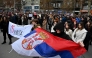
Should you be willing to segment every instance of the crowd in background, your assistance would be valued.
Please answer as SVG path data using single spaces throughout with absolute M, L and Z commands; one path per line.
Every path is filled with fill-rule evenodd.
M 28 24 L 29 20 L 31 25 L 32 24 L 34 24 L 36 28 L 38 25 L 42 28 L 52 33 L 57 31 L 57 32 L 59 31 L 55 29 L 56 25 L 60 25 L 56 27 L 58 28 L 57 29 L 61 30 L 59 29 L 62 28 L 60 29 L 64 28 L 63 32 L 64 30 L 64 34 L 65 32 L 74 42 L 79 43 L 81 43 L 82 46 L 85 46 L 85 47 L 88 51 L 88 46 L 91 44 L 92 40 L 92 16 L 86 16 L 88 15 L 84 16 L 80 15 L 82 16 L 75 15 L 77 16 L 73 16 L 62 14 L 43 14 L 37 15 L 39 14 L 34 15 L 33 13 L 33 17 L 29 17 L 29 13 L 22 14 L 20 13 L 1 13 L 0 16 L 0 26 L 1 30 L 3 33 L 4 38 L 4 42 L 1 44 L 5 44 L 6 42 L 6 35 L 7 33 L 10 40 L 10 43 L 9 44 L 13 43 L 12 42 L 11 36 L 8 34 L 8 27 L 9 21 L 16 24 L 21 25 L 28 25 L 29 23 Z M 63 26 L 58 23 L 61 23 L 62 22 Z M 83 43 L 81 42 L 79 41 L 83 41 Z M 61 26 L 63 27 L 60 27 Z M 77 38 L 79 39 L 76 39 Z M 84 42 L 84 45 L 83 44 Z

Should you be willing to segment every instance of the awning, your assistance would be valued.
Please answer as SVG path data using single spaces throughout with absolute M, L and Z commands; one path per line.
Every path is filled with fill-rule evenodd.
M 88 10 L 80 10 L 80 12 L 88 12 Z

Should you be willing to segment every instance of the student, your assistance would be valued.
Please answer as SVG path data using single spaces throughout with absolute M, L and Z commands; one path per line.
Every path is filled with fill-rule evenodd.
M 87 31 L 87 35 L 84 41 L 85 47 L 88 52 L 89 44 L 91 43 L 92 39 L 92 23 L 89 19 L 89 22 L 88 20 L 85 26 L 85 28 L 88 32 Z
M 8 21 L 7 17 L 4 16 L 2 20 L 2 24 L 1 22 L 2 27 L 1 28 L 3 31 L 2 30 L 3 34 L 4 40 L 2 44 L 5 44 L 6 42 L 6 34 L 7 34 L 10 41 L 9 44 L 13 43 L 12 42 L 11 36 L 12 35 L 8 34 L 8 30 L 9 20 Z
M 68 24 L 65 24 L 65 27 L 64 32 L 68 35 L 69 35 L 70 38 L 72 38 L 72 31 L 69 26 L 70 26 L 69 22 Z
M 67 40 L 71 40 L 72 42 L 72 40 L 64 31 L 64 25 L 61 21 L 59 24 L 58 22 L 54 28 L 55 32 L 52 33 L 53 35 Z M 65 58 L 67 54 L 68 56 L 72 56 L 69 54 L 67 53 L 71 53 L 67 51 L 66 55 L 64 55 Z M 61 58 L 62 58 L 62 57 L 61 56 Z M 73 58 L 74 57 L 72 57 L 72 58 Z
M 58 22 L 54 28 L 55 32 L 52 32 L 53 35 L 63 38 L 68 40 L 72 40 L 64 31 L 64 25 L 61 21 L 59 24 Z
M 81 21 L 78 25 L 78 26 L 74 31 L 72 36 L 72 40 L 76 43 L 80 44 L 83 48 L 84 47 L 84 43 L 83 42 L 86 37 L 87 31 L 84 27 L 83 23 Z M 81 56 L 80 56 L 77 58 L 81 58 Z
M 55 32 L 53 28 L 55 27 L 58 22 L 59 21 L 54 20 L 53 24 L 51 28 L 51 32 Z
M 32 31 L 33 30 L 36 28 L 41 28 L 41 25 L 39 24 L 37 19 L 34 19 L 29 23 L 33 25 Z
M 33 26 L 32 31 L 36 28 L 41 28 L 40 24 L 39 24 L 37 19 L 33 19 L 31 22 L 31 23 Z M 40 58 L 36 56 L 34 57 L 32 58 Z

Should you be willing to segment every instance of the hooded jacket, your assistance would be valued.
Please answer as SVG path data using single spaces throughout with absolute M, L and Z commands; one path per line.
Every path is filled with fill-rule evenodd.
M 54 28 L 55 32 L 51 33 L 54 35 L 64 39 L 71 40 L 72 40 L 64 31 L 64 23 L 61 22 L 57 24 Z M 56 30 L 60 30 L 61 33 L 57 33 Z

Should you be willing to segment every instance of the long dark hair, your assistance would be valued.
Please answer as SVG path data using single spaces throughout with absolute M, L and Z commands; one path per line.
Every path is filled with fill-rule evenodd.
M 70 28 L 70 23 L 66 24 L 65 23 L 65 28 L 67 32 Z M 66 28 L 66 25 L 68 25 L 68 28 Z
M 7 21 L 7 17 L 5 16 L 3 16 L 2 19 L 3 21 Z
M 90 20 L 88 21 L 87 22 L 85 26 L 85 29 L 89 31 L 92 26 L 92 21 Z M 89 21 L 90 25 L 87 24 Z
M 92 25 L 92 21 L 90 20 L 88 20 L 86 24 L 87 27 L 89 25 L 87 23 L 89 22 L 90 23 L 89 27 L 91 27 Z
M 81 21 L 78 25 L 77 28 L 80 29 L 79 26 L 80 23 L 81 26 L 81 31 L 84 27 L 84 23 L 82 22 Z

